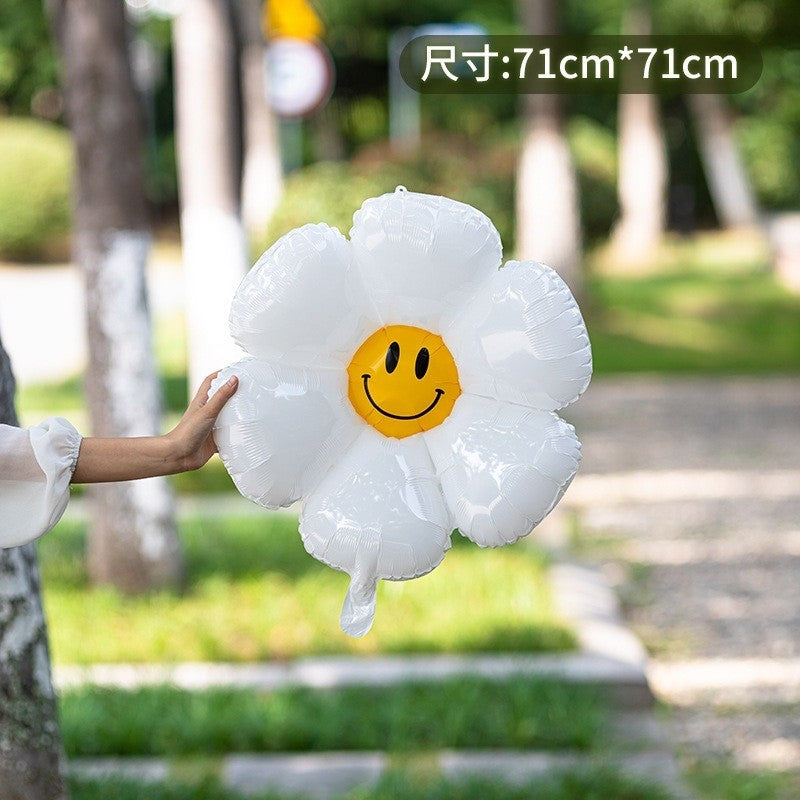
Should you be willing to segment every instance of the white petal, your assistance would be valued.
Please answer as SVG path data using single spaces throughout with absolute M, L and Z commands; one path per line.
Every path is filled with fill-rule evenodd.
M 350 235 L 357 264 L 371 298 L 385 324 L 408 324 L 437 331 L 442 311 L 460 306 L 479 284 L 488 278 L 501 265 L 502 251 L 499 235 L 488 217 L 470 206 L 447 198 L 398 190 L 393 193 L 367 200 L 356 214 Z
M 449 418 L 439 426 L 423 434 L 435 463 L 445 498 L 455 523 L 461 533 L 482 546 L 499 546 L 513 542 L 529 533 L 552 509 L 561 497 L 575 474 L 581 458 L 580 447 L 573 428 L 553 413 L 462 394 Z
M 268 508 L 285 507 L 298 500 L 316 486 L 335 461 L 357 437 L 360 425 L 347 400 L 346 376 L 339 370 L 317 370 L 273 364 L 250 357 L 224 369 L 212 385 L 211 394 L 231 375 L 238 375 L 239 386 L 218 417 L 214 430 L 214 437 L 224 464 L 240 492 L 246 497 Z
M 262 358 L 305 366 L 330 366 L 347 362 L 361 341 L 380 324 L 365 295 L 357 271 L 352 265 L 350 244 L 339 231 L 324 224 L 303 226 L 286 234 L 264 253 L 242 281 L 233 299 L 230 315 L 231 333 L 237 344 L 250 354 Z
M 523 404 L 546 410 L 557 410 L 576 400 L 588 386 L 592 370 L 591 348 L 582 315 L 568 287 L 552 269 L 540 263 L 509 261 L 491 280 L 477 292 L 461 312 L 451 315 L 443 322 L 442 336 L 455 359 L 462 388 L 466 392 Z
M 300 519 L 300 531 L 306 550 L 321 561 L 351 575 L 351 585 L 343 611 L 342 628 L 351 635 L 362 635 L 369 629 L 374 611 L 375 585 L 378 579 L 402 580 L 417 577 L 430 571 L 440 563 L 450 545 L 451 524 L 426 446 L 420 436 L 398 440 L 385 437 L 370 429 L 365 429 L 346 455 L 328 474 L 305 502 Z

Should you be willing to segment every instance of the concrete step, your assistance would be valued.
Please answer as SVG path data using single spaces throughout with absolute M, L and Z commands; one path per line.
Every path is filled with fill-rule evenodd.
M 607 657 L 585 653 L 530 655 L 444 655 L 365 657 L 340 656 L 302 659 L 280 663 L 223 664 L 198 662 L 174 664 L 98 664 L 87 666 L 58 666 L 54 668 L 54 682 L 59 691 L 87 684 L 124 689 L 150 685 L 169 684 L 187 690 L 200 690 L 226 686 L 264 691 L 293 686 L 326 689 L 357 685 L 382 686 L 410 682 L 440 681 L 460 676 L 473 676 L 498 681 L 520 676 L 548 677 L 578 683 L 601 685 L 614 693 L 614 697 L 623 707 L 636 707 L 649 703 L 650 697 L 644 672 L 635 666 Z

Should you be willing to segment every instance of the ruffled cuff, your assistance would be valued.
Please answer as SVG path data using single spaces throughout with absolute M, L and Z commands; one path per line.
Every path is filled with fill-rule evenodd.
M 37 535 L 42 535 L 48 531 L 59 521 L 65 510 L 70 497 L 69 486 L 77 464 L 82 441 L 82 437 L 71 423 L 62 418 L 54 417 L 44 421 L 39 425 L 29 429 L 30 443 L 39 466 L 44 474 L 46 482 L 43 506 L 43 520 L 42 531 Z

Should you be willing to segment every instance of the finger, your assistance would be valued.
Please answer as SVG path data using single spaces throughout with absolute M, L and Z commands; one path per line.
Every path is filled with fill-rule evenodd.
M 208 395 L 213 381 L 219 373 L 218 371 L 207 376 L 202 383 L 190 404 L 189 408 L 200 408 L 204 406 L 208 399 Z
M 234 375 L 221 385 L 217 391 L 206 403 L 204 409 L 204 413 L 210 418 L 215 419 L 222 409 L 225 404 L 236 391 L 238 387 L 238 377 Z

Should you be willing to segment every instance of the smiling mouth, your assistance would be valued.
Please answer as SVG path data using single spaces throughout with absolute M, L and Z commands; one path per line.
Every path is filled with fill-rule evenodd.
M 368 381 L 371 376 L 367 374 L 362 375 L 365 393 L 367 398 L 371 404 L 378 412 L 387 417 L 398 420 L 412 420 L 417 419 L 425 415 L 435 408 L 441 397 L 446 392 L 439 388 L 435 389 L 436 397 L 428 407 L 419 413 L 412 415 L 397 415 L 384 410 L 375 402 L 370 393 L 368 386 Z

